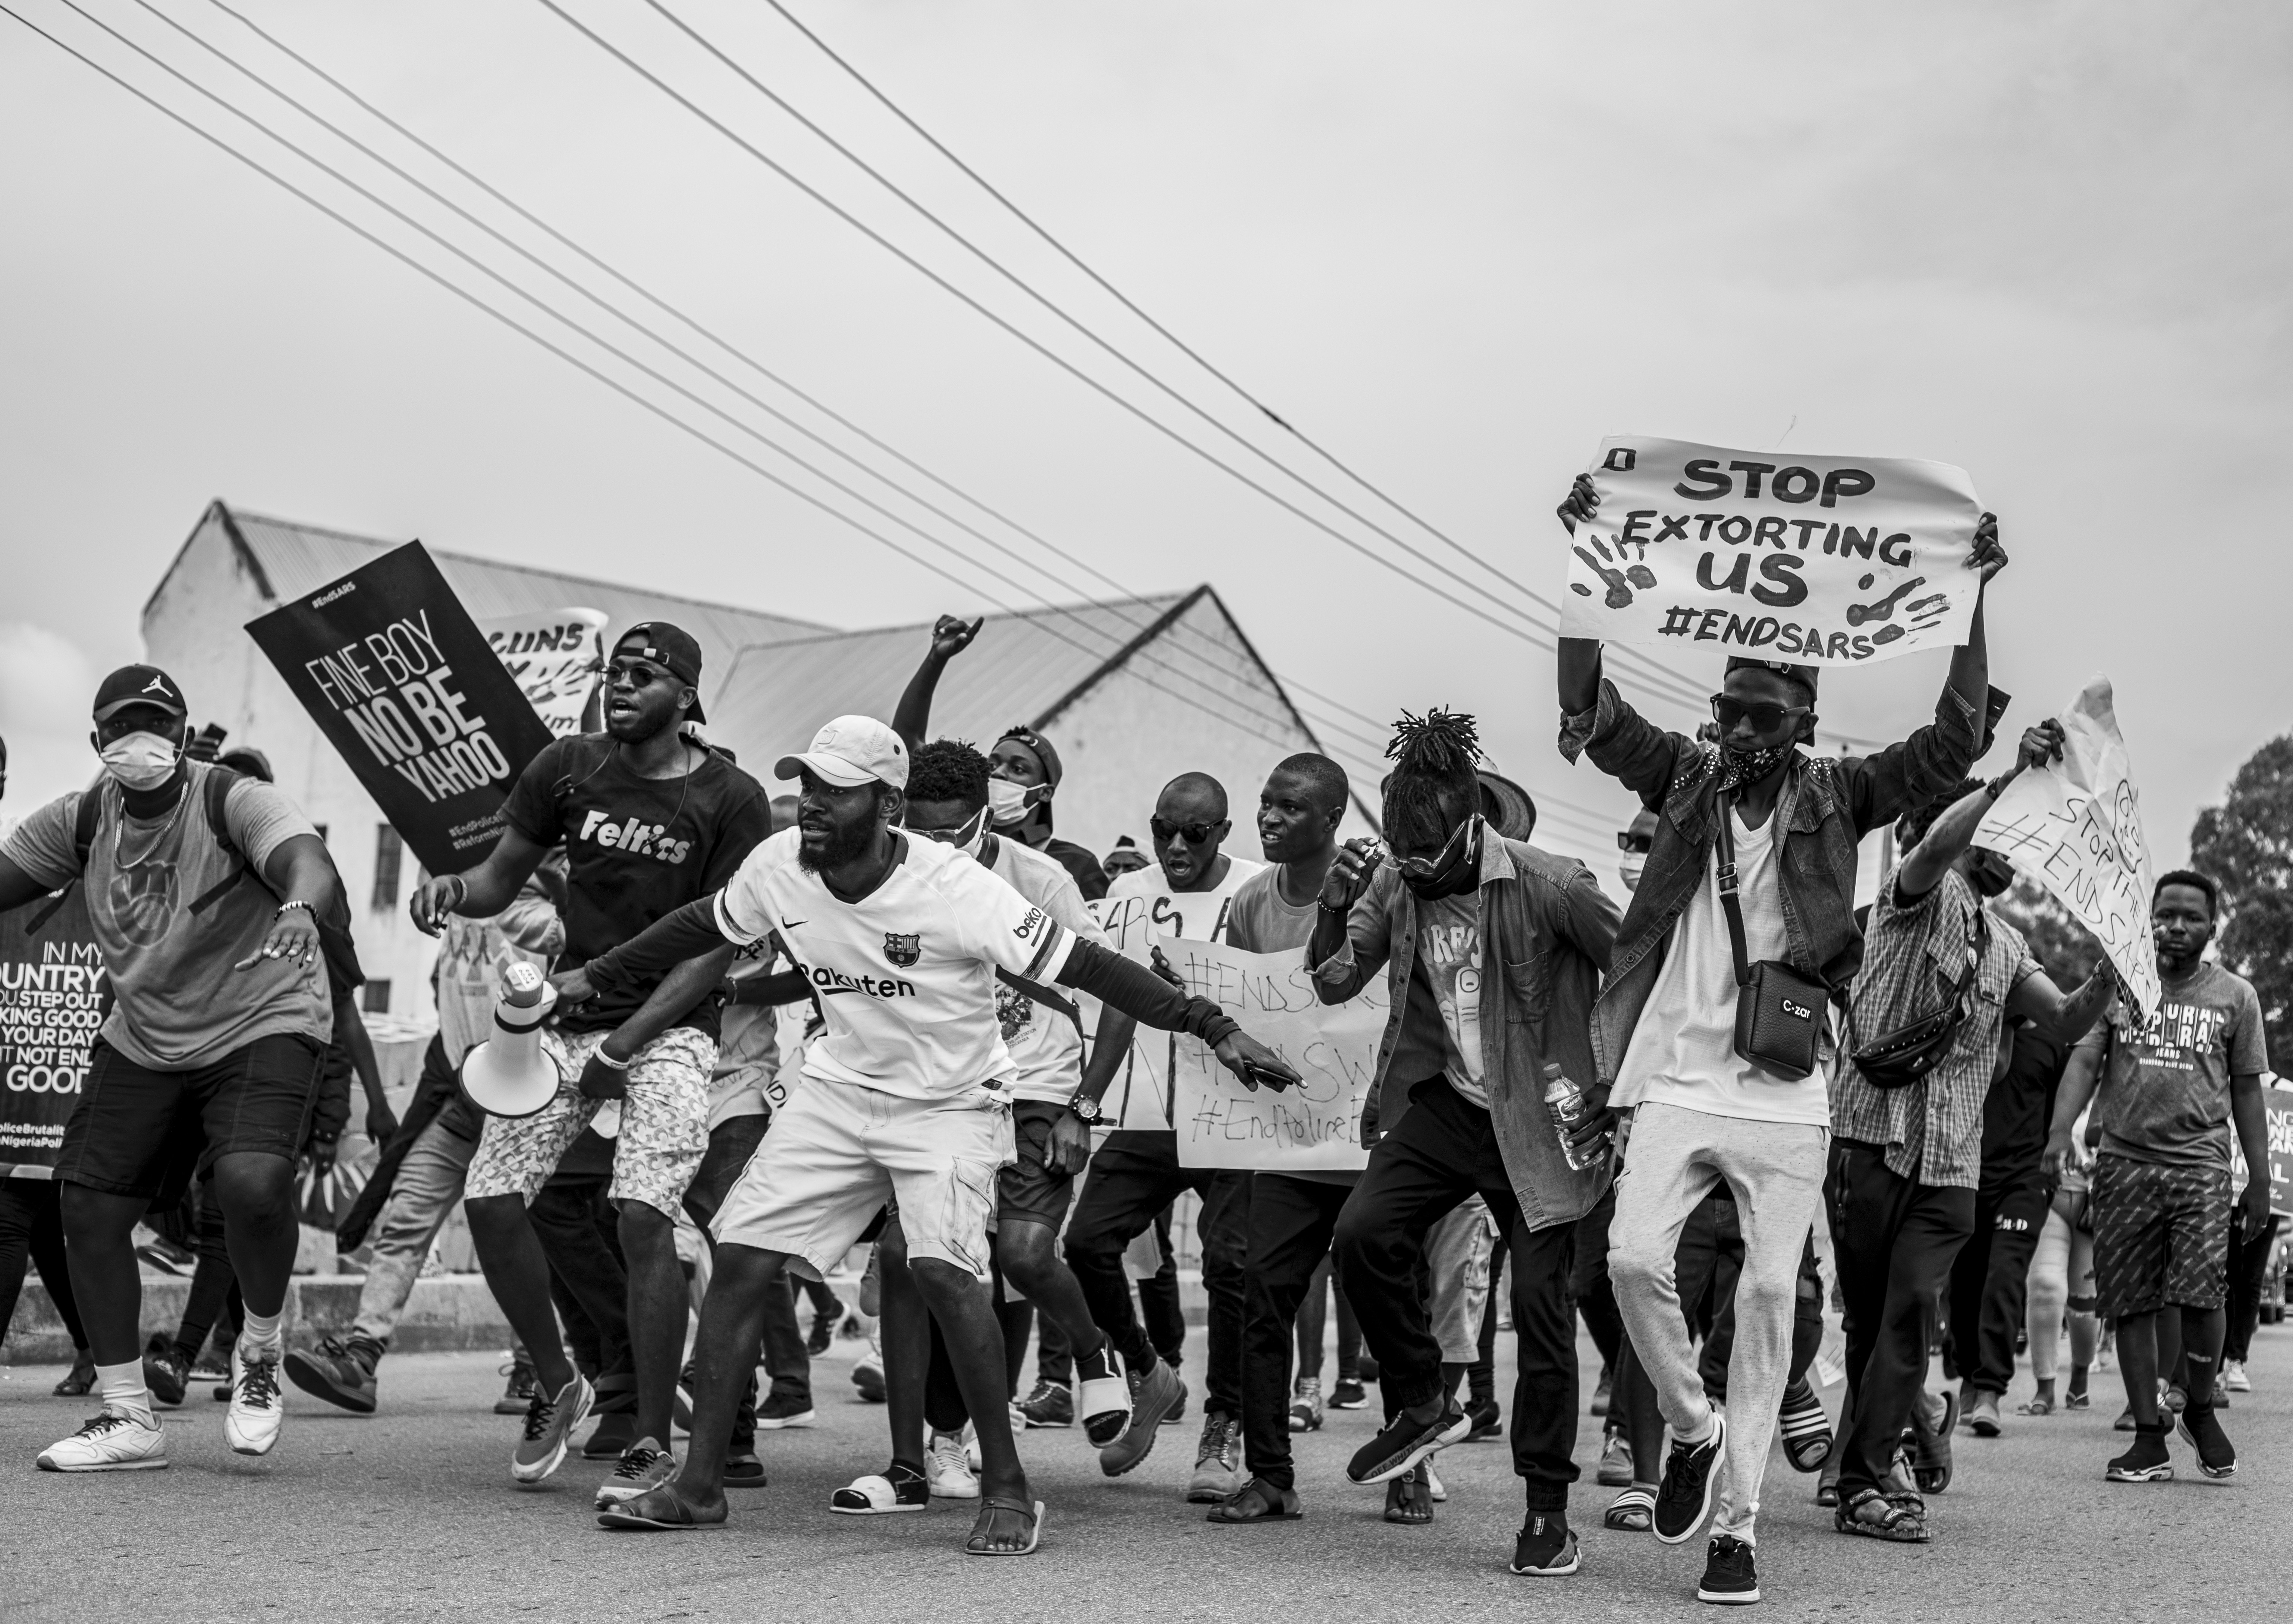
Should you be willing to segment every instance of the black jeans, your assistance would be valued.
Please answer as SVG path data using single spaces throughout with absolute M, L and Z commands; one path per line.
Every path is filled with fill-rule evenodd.
M 58 1314 L 76 1350 L 85 1351 L 87 1343 L 69 1281 L 59 1202 L 60 1187 L 53 1180 L 0 1176 L 0 1343 L 4 1343 L 20 1296 L 28 1262 L 36 1266 Z
M 1613 1186 L 1604 1189 L 1595 1205 L 1576 1221 L 1576 1240 L 1570 1281 L 1570 1297 L 1606 1366 L 1614 1367 L 1624 1337 L 1623 1324 L 1606 1264 L 1608 1229 L 1614 1216 Z M 1489 1310 L 1494 1314 L 1496 1295 L 1492 1289 Z
M 1241 1412 L 1241 1348 L 1244 1312 L 1244 1273 L 1250 1175 L 1244 1173 L 1179 1167 L 1174 1132 L 1127 1130 L 1114 1133 L 1095 1155 L 1065 1240 L 1065 1259 L 1082 1288 L 1095 1323 L 1132 1369 L 1145 1368 L 1157 1355 L 1133 1309 L 1122 1261 L 1123 1249 L 1184 1190 L 1200 1192 L 1203 1284 L 1209 1298 L 1206 1412 L 1235 1416 Z
M 1972 1232 L 1951 1266 L 1945 1345 L 1946 1367 L 1974 1391 L 2003 1397 L 2014 1374 L 2016 1335 L 2024 1323 L 2029 1269 L 2052 1201 L 2054 1184 L 2035 1166 L 1993 1177 L 1988 1168 L 1976 1195 Z
M 711 1128 L 703 1159 L 682 1200 L 684 1208 L 700 1228 L 712 1250 L 715 1243 L 711 1225 L 727 1194 L 759 1147 L 771 1119 L 760 1113 L 730 1118 Z M 810 1410 L 809 1357 L 804 1337 L 797 1330 L 791 1277 L 784 1270 L 766 1295 L 765 1342 L 767 1367 L 774 1374 L 774 1393 Z M 731 1434 L 737 1450 L 753 1441 L 758 1384 L 751 1371 Z M 794 1372 L 784 1383 L 782 1370 Z
M 627 1276 L 618 1238 L 618 1216 L 606 1199 L 612 1167 L 613 1143 L 585 1129 L 527 1208 L 527 1216 L 551 1270 L 551 1291 L 576 1362 L 597 1385 L 600 1414 L 636 1409 L 634 1365 L 628 1340 Z
M 1288 1433 L 1292 1338 L 1300 1305 L 1329 1251 L 1341 1212 L 1352 1192 L 1350 1187 L 1262 1172 L 1250 1177 L 1245 1273 L 1245 1306 L 1242 1361 L 1242 1411 L 1246 1465 L 1252 1475 L 1277 1487 L 1295 1487 Z
M 1579 1474 L 1572 1458 L 1579 1400 L 1574 1313 L 1569 1294 L 1576 1233 L 1573 1221 L 1531 1232 L 1524 1225 L 1487 1111 L 1464 1102 L 1443 1078 L 1417 1083 L 1397 1131 L 1380 1140 L 1339 1216 L 1333 1243 L 1337 1275 L 1354 1306 L 1370 1352 L 1378 1361 L 1388 1411 L 1436 1399 L 1445 1392 L 1440 1345 L 1430 1330 L 1423 1287 L 1426 1234 L 1431 1226 L 1472 1193 L 1481 1194 L 1509 1248 L 1518 1365 L 1511 1431 L 1516 1473 L 1524 1479 L 1529 1511 L 1565 1511 L 1568 1488 Z
M 2232 1220 L 2229 1244 L 2227 1274 L 2228 1286 L 2226 1326 L 2223 1358 L 2245 1361 L 2258 1320 L 2270 1245 L 2283 1220 L 2273 1213 L 2260 1234 L 2249 1241 L 2242 1240 L 2240 1225 Z M 42 1264 L 44 1278 L 49 1278 L 45 1264 Z
M 1825 1191 L 1843 1299 L 1848 1392 L 1853 1421 L 1842 1442 L 1840 1488 L 1843 1499 L 1854 1491 L 1881 1488 L 1896 1445 L 1923 1386 L 1937 1304 L 1956 1256 L 1974 1227 L 1975 1190 L 1920 1185 L 1886 1168 L 1883 1146 L 1841 1139 L 1831 1144 Z

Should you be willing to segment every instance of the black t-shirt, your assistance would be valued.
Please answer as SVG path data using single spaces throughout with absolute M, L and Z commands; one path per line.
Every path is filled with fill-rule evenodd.
M 650 780 L 629 772 L 610 736 L 600 733 L 553 740 L 525 768 L 503 810 L 509 827 L 544 847 L 563 840 L 568 853 L 566 944 L 556 967 L 570 970 L 628 941 L 666 915 L 724 886 L 749 851 L 771 832 L 767 796 L 756 780 L 712 753 L 687 776 Z M 571 1032 L 611 1029 L 632 1015 L 660 982 L 657 977 L 635 979 L 563 1014 L 560 1024 Z M 704 998 L 673 1023 L 716 1033 L 718 1015 L 713 998 Z
M 1080 844 L 1054 836 L 1049 838 L 1041 849 L 1042 852 L 1061 863 L 1074 879 L 1086 901 L 1100 901 L 1106 893 L 1110 884 L 1099 858 Z
M 2006 1071 L 1994 1081 L 1985 1100 L 1981 1160 L 1985 1180 L 2033 1170 L 2041 1161 L 2059 1083 L 2070 1050 L 2037 1026 L 2015 1027 L 2013 1054 Z

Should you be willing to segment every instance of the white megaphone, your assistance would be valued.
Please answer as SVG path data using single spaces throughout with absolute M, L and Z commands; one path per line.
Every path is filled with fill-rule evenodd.
M 539 1112 L 554 1100 L 562 1082 L 556 1065 L 540 1047 L 540 1026 L 556 1003 L 556 993 L 536 966 L 523 961 L 512 963 L 503 973 L 504 990 L 495 1014 L 496 1037 L 474 1046 L 466 1055 L 460 1077 L 467 1096 L 488 1114 L 507 1118 L 528 1118 Z

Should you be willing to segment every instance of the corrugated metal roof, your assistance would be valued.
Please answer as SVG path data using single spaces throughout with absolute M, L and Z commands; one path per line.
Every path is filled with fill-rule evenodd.
M 986 743 L 1017 723 L 1034 723 L 1194 594 L 1179 593 L 988 617 L 974 644 L 947 668 L 932 706 L 933 732 Z M 755 753 L 798 748 L 817 727 L 836 715 L 859 712 L 887 720 L 928 642 L 929 626 L 913 625 L 777 642 L 744 649 L 710 705 L 710 732 L 740 751 L 745 763 Z
M 605 612 L 614 628 L 651 618 L 671 620 L 692 633 L 704 648 L 704 698 L 722 688 L 742 648 L 827 632 L 815 623 L 654 592 L 612 582 L 463 555 L 432 547 L 433 556 L 474 618 L 582 606 Z M 227 516 L 267 578 L 271 593 L 280 601 L 300 596 L 354 570 L 402 543 L 379 540 L 227 508 Z

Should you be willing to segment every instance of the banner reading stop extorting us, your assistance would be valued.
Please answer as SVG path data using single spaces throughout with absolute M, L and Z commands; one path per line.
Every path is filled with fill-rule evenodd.
M 1600 499 L 1597 515 L 1568 537 L 1568 582 L 1560 629 L 1570 636 L 1818 665 L 1852 665 L 1965 642 L 1981 581 L 1968 562 L 1981 507 L 1965 473 L 1939 462 L 1747 452 L 1660 439 L 1629 436 L 1608 439 L 1589 473 Z
M 0 1176 L 47 1177 L 53 1165 L 66 1123 L 82 1094 L 92 1045 L 100 1026 L 104 971 L 80 886 L 76 881 L 65 890 L 0 914 Z
M 501 806 L 517 774 L 551 739 L 547 729 L 420 543 L 409 543 L 247 626 L 247 630 L 422 863 L 433 874 L 458 872 L 479 862 L 501 833 Z

